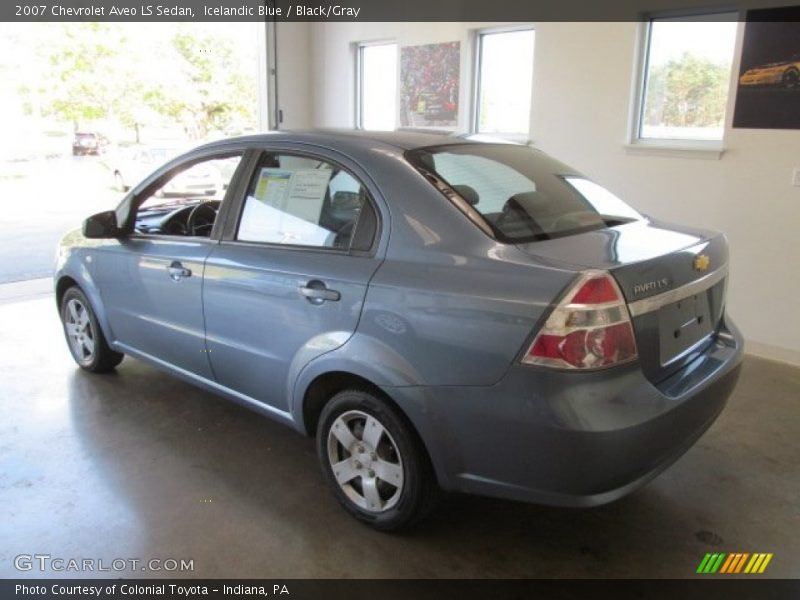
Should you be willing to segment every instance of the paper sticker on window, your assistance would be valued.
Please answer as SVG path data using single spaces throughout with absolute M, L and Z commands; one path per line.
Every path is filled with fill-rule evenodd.
M 261 172 L 256 188 L 253 195 L 256 199 L 274 207 L 281 207 L 292 176 L 292 172 L 285 170 L 268 168 L 264 168 Z
M 261 172 L 254 191 L 246 203 L 240 226 L 238 239 L 245 240 L 289 244 L 325 246 L 333 233 L 319 224 L 331 174 L 330 169 L 304 169 L 292 170 L 277 168 L 263 168 Z
M 284 211 L 312 223 L 318 223 L 321 213 L 331 174 L 330 170 L 297 170 L 292 175 L 287 194 Z

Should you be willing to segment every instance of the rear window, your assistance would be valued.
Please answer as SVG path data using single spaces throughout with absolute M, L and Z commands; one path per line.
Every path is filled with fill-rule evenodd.
M 640 214 L 601 186 L 579 175 L 571 173 L 568 167 L 529 147 L 504 144 L 461 144 L 413 150 L 407 153 L 408 160 L 422 172 L 432 175 L 454 191 L 478 212 L 500 240 L 517 243 L 560 237 L 621 224 L 642 218 Z

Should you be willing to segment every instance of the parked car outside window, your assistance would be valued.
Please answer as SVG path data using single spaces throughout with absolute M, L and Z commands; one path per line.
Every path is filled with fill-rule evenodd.
M 108 147 L 110 142 L 106 137 L 98 133 L 92 132 L 75 132 L 72 144 L 72 153 L 74 156 L 85 155 L 98 155 L 104 153 Z

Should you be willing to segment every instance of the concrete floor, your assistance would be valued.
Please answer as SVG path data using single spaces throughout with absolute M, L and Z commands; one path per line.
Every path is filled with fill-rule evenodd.
M 748 357 L 738 388 L 720 419 L 688 454 L 644 489 L 612 505 L 590 510 L 556 509 L 475 497 L 449 496 L 425 526 L 405 536 L 376 533 L 347 517 L 322 483 L 312 440 L 128 358 L 113 375 L 91 376 L 74 367 L 62 336 L 51 296 L 0 303 L 0 577 L 17 576 L 13 563 L 16 554 L 44 553 L 63 558 L 193 558 L 195 577 L 691 577 L 705 552 L 771 552 L 775 554 L 765 577 L 800 577 L 800 369 Z

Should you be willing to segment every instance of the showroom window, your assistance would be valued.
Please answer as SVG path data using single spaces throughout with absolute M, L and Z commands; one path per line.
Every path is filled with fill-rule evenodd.
M 392 42 L 359 43 L 357 58 L 357 82 L 358 86 L 357 119 L 358 128 L 368 130 L 392 130 L 396 128 L 397 100 L 397 44 Z
M 333 164 L 315 158 L 291 155 L 270 155 L 261 160 L 247 194 L 238 229 L 237 240 L 282 245 L 327 248 L 368 250 L 371 245 L 377 219 L 367 199 L 367 190 L 350 173 Z M 358 224 L 360 230 L 369 229 L 365 238 L 365 231 L 355 231 Z M 366 216 L 360 220 L 363 211 Z
M 517 29 L 487 30 L 478 32 L 476 58 L 476 81 L 474 129 L 477 133 L 502 135 L 525 138 L 529 137 L 532 88 L 535 33 L 532 28 Z
M 4 143 L 0 145 L 0 198 L 36 198 L 36 208 L 49 217 L 32 222 L 30 229 L 17 227 L 15 218 L 0 218 L 0 256 L 21 256 L 0 266 L 0 283 L 53 276 L 52 250 L 62 233 L 74 228 L 90 215 L 119 205 L 124 190 L 131 189 L 173 157 L 208 141 L 266 130 L 277 109 L 268 92 L 274 88 L 274 77 L 266 67 L 275 57 L 263 22 L 154 22 L 143 26 L 142 22 L 116 20 L 61 22 L 32 19 L 0 24 L 0 114 Z M 195 189 L 203 200 L 219 199 L 219 186 Z M 58 182 L 58 194 L 39 194 L 43 182 Z M 181 188 L 166 191 L 163 198 L 176 204 L 186 201 L 175 193 Z M 173 233 L 183 234 L 185 224 L 173 219 L 168 224 Z M 154 216 L 141 225 L 149 231 L 159 223 Z M 209 227 L 198 227 L 198 235 L 207 235 Z
M 731 72 L 737 28 L 737 13 L 715 13 L 700 16 L 652 18 L 645 25 L 640 82 L 633 141 L 655 144 L 677 141 L 685 145 L 720 144 L 723 138 L 726 111 L 728 103 Z

